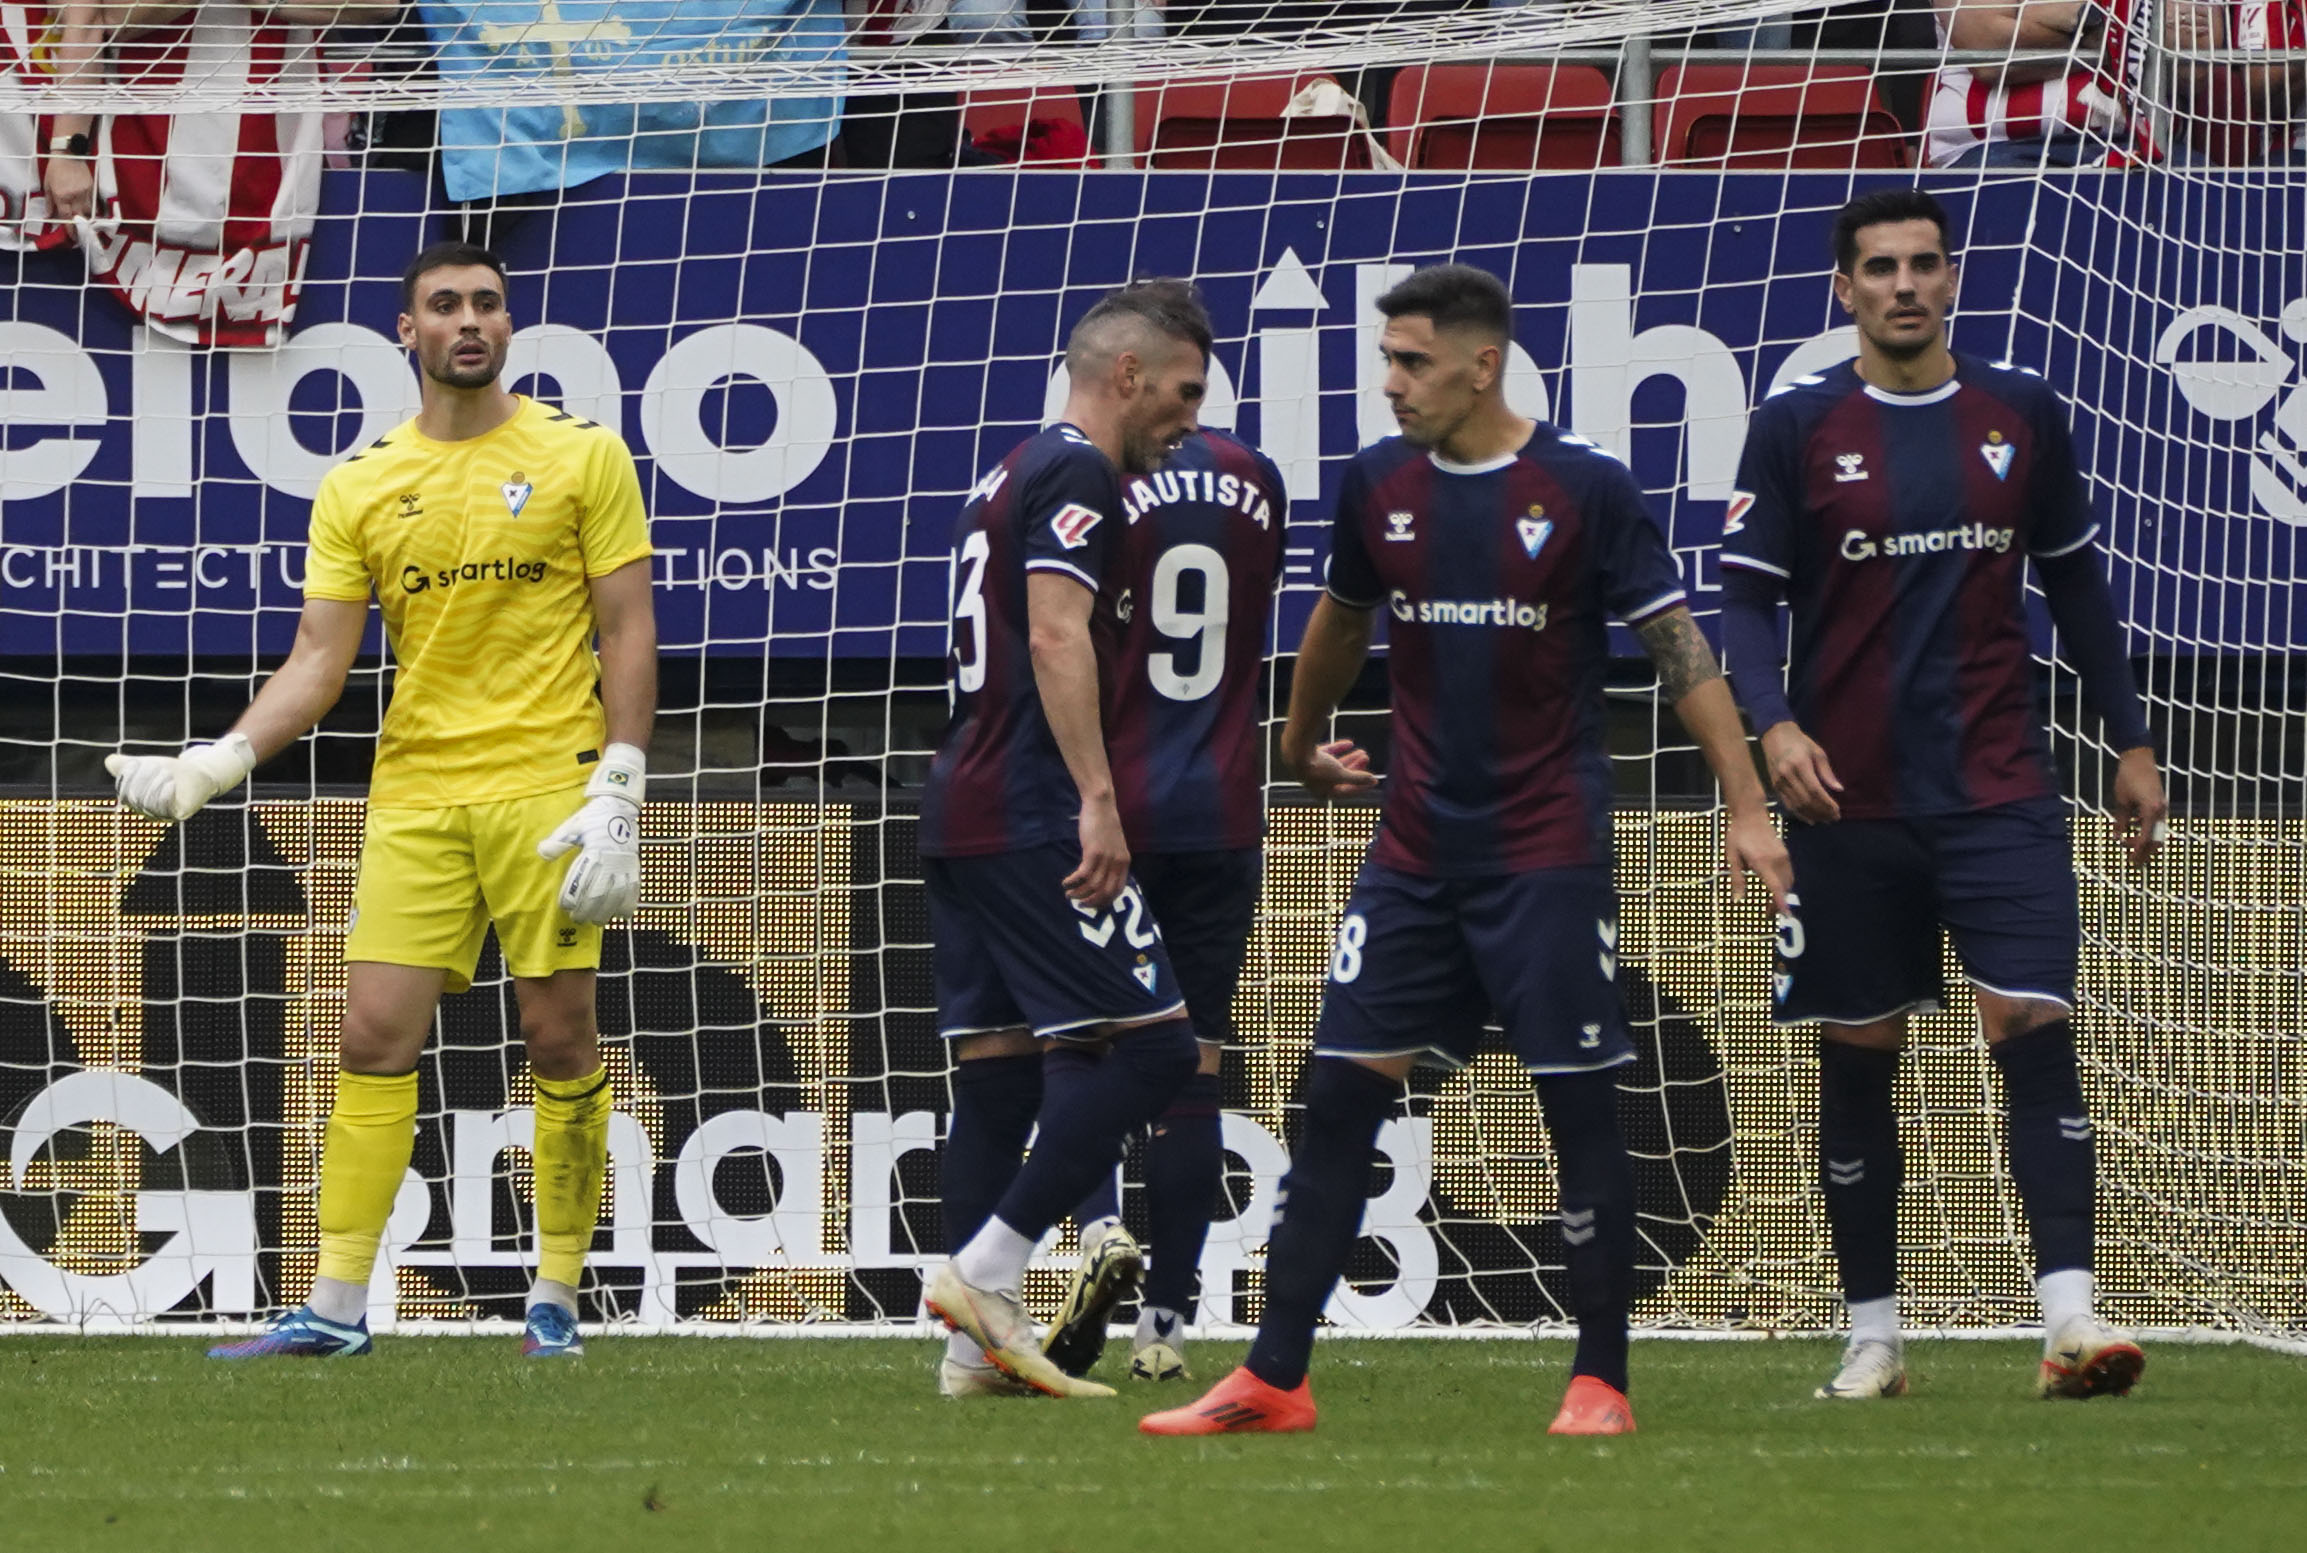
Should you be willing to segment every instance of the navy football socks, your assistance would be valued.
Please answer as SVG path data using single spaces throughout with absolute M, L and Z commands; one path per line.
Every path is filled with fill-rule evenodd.
M 941 1221 L 948 1252 L 958 1252 L 981 1227 L 1017 1174 L 1043 1095 L 1041 1054 L 975 1058 L 957 1063 L 953 1077 L 955 1104 L 940 1173 Z
M 1900 1054 L 1822 1038 L 1820 1050 L 1819 1103 L 1820 1179 L 1846 1303 L 1853 1305 L 1894 1296 L 1897 1282 L 1897 1208 L 1904 1175 L 1893 1089 Z
M 1044 1099 L 1034 1151 L 994 1208 L 995 1217 L 1029 1242 L 1037 1239 L 1075 1207 L 1103 1175 L 1110 1176 L 1128 1135 L 1163 1111 L 1196 1068 L 1198 1051 L 1189 1021 L 1181 1017 L 1126 1031 L 1114 1038 L 1101 1058 L 1081 1052 L 1093 1065 L 1087 1073 L 1065 1073 L 1068 1064 L 1056 1060 L 1068 1050 L 1059 1046 L 1048 1055 L 1061 1074 L 1055 1093 Z
M 1104 1055 L 1099 1049 L 1059 1042 L 1047 1051 L 1043 1060 L 1044 1107 L 1062 1109 L 1070 1107 L 1094 1077 Z M 1120 1219 L 1118 1171 L 1109 1167 L 1071 1213 L 1078 1225 L 1087 1225 L 1102 1219 Z
M 1220 1076 L 1196 1072 L 1154 1124 L 1146 1152 L 1146 1178 L 1152 1258 L 1142 1294 L 1146 1306 L 1190 1313 L 1198 1282 L 1198 1271 L 1222 1177 Z
M 1628 1331 L 1636 1241 L 1634 1177 L 1618 1117 L 1616 1069 L 1541 1076 L 1535 1082 L 1558 1167 L 1560 1213 L 1573 1311 L 1579 1330 L 1572 1374 L 1595 1377 L 1623 1393 L 1628 1389 Z
M 2092 1267 L 2095 1170 L 2093 1131 L 2082 1091 L 2071 1021 L 2062 1019 L 1991 1045 L 1989 1051 L 2003 1078 L 2012 1174 L 2030 1224 L 2038 1274 Z
M 1055 1108 L 1069 1107 L 1094 1076 L 1103 1056 L 1099 1050 L 1061 1043 L 1050 1048 L 1044 1058 L 1044 1105 Z M 1086 1225 L 1102 1219 L 1120 1219 L 1118 1170 L 1109 1168 L 1071 1213 L 1077 1224 Z
M 1346 1059 L 1317 1057 L 1306 1087 L 1304 1130 L 1281 1189 L 1281 1203 L 1269 1242 L 1264 1315 L 1244 1365 L 1260 1380 L 1288 1392 L 1306 1378 L 1316 1326 L 1355 1246 L 1366 1204 L 1377 1133 L 1403 1094 L 1401 1083 Z

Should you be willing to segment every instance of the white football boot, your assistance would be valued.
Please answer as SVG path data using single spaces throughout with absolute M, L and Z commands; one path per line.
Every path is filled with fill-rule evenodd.
M 1845 1346 L 1837 1373 L 1814 1391 L 1815 1398 L 1830 1400 L 1870 1400 L 1902 1396 L 1908 1391 L 1902 1345 L 1875 1339 L 1854 1339 Z
M 2047 1337 L 2045 1353 L 2038 1374 L 2038 1395 L 2044 1398 L 2087 1399 L 2099 1395 L 2122 1396 L 2138 1381 L 2146 1362 L 2138 1342 L 2091 1314 L 2070 1317 Z

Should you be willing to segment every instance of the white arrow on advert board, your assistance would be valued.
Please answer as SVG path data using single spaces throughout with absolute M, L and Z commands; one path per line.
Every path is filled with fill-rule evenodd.
M 1311 323 L 1263 327 L 1259 330 L 1258 403 L 1260 407 L 1259 444 L 1283 471 L 1287 494 L 1293 499 L 1317 497 L 1320 490 L 1320 388 L 1318 327 Z M 1286 249 L 1251 301 L 1251 312 L 1322 313 L 1330 306 L 1319 285 L 1292 249 Z

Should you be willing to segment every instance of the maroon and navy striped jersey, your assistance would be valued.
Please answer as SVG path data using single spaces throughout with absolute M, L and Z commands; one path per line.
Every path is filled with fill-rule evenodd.
M 1102 679 L 1109 682 L 1117 629 L 1112 606 L 1122 504 L 1115 466 L 1077 427 L 1059 423 L 1021 444 L 971 490 L 958 520 L 954 544 L 949 684 L 953 713 L 924 788 L 918 848 L 922 856 L 986 855 L 1078 839 L 1079 795 L 1043 711 L 1030 653 L 1026 575 L 1039 569 L 1060 572 L 1101 595 L 1090 616 Z
M 1721 562 L 1781 579 L 1792 609 L 1787 696 L 1796 721 L 1823 748 L 1844 788 L 1837 798 L 1845 818 L 1888 818 L 1965 812 L 2057 792 L 2037 695 L 2022 591 L 2026 555 L 2058 556 L 2089 546 L 2098 528 L 2074 455 L 2063 404 L 2037 375 L 1959 355 L 1953 379 L 1929 393 L 1897 394 L 1867 384 L 1849 362 L 1800 380 L 1762 403 L 1753 416 L 1726 521 Z
M 1340 604 L 1386 613 L 1394 717 L 1383 822 L 1371 856 L 1383 866 L 1427 876 L 1472 877 L 1608 862 L 1611 779 L 1603 733 L 1609 617 L 1639 624 L 1684 601 L 1671 554 L 1628 470 L 1588 441 L 1541 422 L 1521 450 L 1475 466 L 1456 465 L 1396 437 L 1364 450 L 1349 464 L 1339 493 L 1326 586 Z
M 1158 472 L 1129 478 L 1123 489 L 1125 526 L 1115 567 L 1120 645 L 1106 716 L 1106 737 L 1120 813 L 1132 852 L 1196 852 L 1258 846 L 1263 834 L 1263 744 L 1257 700 L 1272 596 L 1280 575 L 1287 500 L 1282 474 L 1265 454 L 1221 432 L 1204 431 L 1187 440 Z

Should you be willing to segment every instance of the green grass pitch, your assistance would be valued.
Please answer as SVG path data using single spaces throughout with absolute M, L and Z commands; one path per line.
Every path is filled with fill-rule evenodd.
M 1834 1352 L 1827 1341 L 1636 1344 L 1637 1437 L 1607 1441 L 1552 1440 L 1543 1432 L 1567 1376 L 1564 1342 L 1336 1341 L 1316 1350 L 1321 1429 L 1307 1437 L 1163 1441 L 1137 1435 L 1136 1417 L 1199 1392 L 1132 1386 L 1116 1401 L 948 1403 L 934 1395 L 929 1341 L 596 1339 L 582 1362 L 523 1363 L 516 1339 L 387 1339 L 364 1361 L 226 1366 L 205 1362 L 195 1339 L 0 1339 L 0 1548 L 364 1552 L 656 1548 L 1044 1553 L 1137 1549 L 1473 1550 L 1958 1549 L 2296 1549 L 2307 1544 L 2307 1360 L 2252 1349 L 2159 1345 L 2134 1397 L 2076 1405 L 2030 1399 L 2031 1344 L 1927 1341 L 1910 1348 L 1911 1397 L 1875 1406 L 1808 1401 Z M 1238 1357 L 1236 1344 L 1199 1343 L 1192 1356 L 1206 1379 Z

